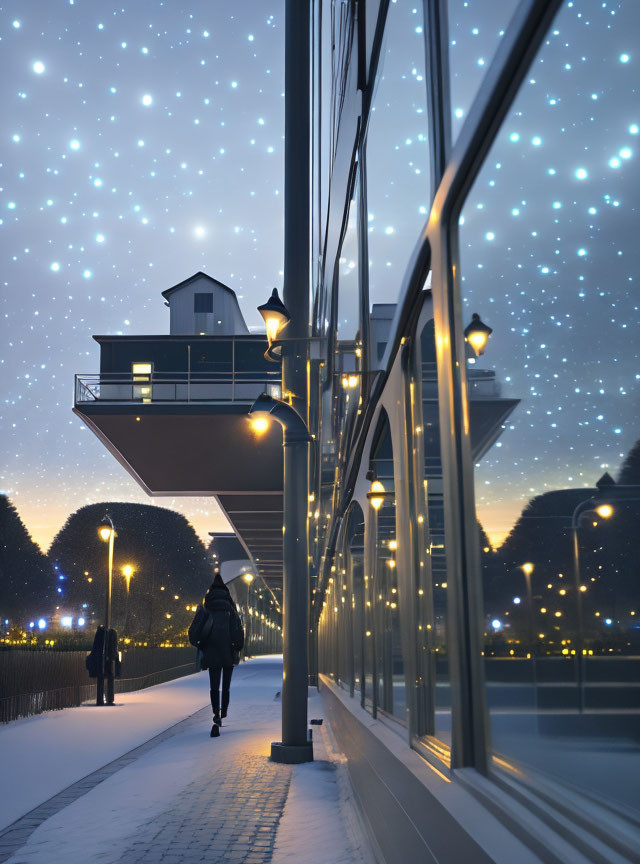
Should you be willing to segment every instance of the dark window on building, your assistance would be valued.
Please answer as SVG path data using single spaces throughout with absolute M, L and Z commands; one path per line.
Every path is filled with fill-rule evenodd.
M 194 313 L 213 313 L 213 293 L 194 293 Z

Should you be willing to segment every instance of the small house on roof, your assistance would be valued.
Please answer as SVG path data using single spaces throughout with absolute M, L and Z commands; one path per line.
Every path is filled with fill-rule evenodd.
M 241 311 L 235 292 L 230 288 L 211 276 L 199 271 L 187 279 L 162 292 L 170 311 L 170 335 L 245 335 L 249 332 Z

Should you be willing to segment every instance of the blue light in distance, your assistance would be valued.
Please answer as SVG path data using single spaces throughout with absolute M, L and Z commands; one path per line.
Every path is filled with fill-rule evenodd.
M 65 616 L 61 618 L 61 623 L 63 627 L 71 627 L 72 625 L 73 620 L 71 616 Z
M 40 630 L 44 630 L 46 628 L 47 624 L 46 620 L 44 618 L 40 618 L 37 623 L 38 627 Z
M 502 629 L 502 623 L 499 618 L 498 620 L 497 618 L 491 621 L 491 625 L 494 630 L 498 631 Z

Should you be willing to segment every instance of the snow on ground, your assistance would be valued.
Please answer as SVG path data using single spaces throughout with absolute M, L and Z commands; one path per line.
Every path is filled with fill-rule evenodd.
M 116 695 L 116 704 L 112 708 L 89 705 L 49 712 L 0 725 L 0 763 L 3 769 L 3 788 L 11 790 L 11 796 L 3 795 L 0 801 L 0 830 L 70 785 L 152 738 L 209 704 L 209 685 L 207 673 L 199 673 L 140 691 Z M 255 675 L 262 658 L 244 663 L 235 670 L 234 684 L 242 679 Z
M 185 788 L 197 781 L 205 791 L 214 780 L 217 761 L 242 758 L 251 752 L 269 756 L 270 742 L 280 738 L 281 700 L 273 698 L 282 685 L 282 662 L 279 656 L 252 660 L 235 669 L 232 683 L 230 717 L 219 739 L 209 738 L 210 720 L 208 711 L 174 736 L 165 739 L 42 823 L 10 860 L 10 864 L 61 864 L 88 860 L 111 864 L 121 861 L 139 831 L 154 818 L 170 810 Z M 5 775 L 7 789 L 18 784 L 20 803 L 2 801 L 2 815 L 5 822 L 10 811 L 20 815 L 66 786 L 201 708 L 208 700 L 208 676 L 199 674 L 129 696 L 146 697 L 142 704 L 132 700 L 115 709 L 68 709 L 14 724 L 21 731 L 11 739 L 20 750 L 9 752 L 5 728 L 0 737 L 0 758 L 12 766 L 12 780 Z M 369 864 L 373 860 L 356 818 L 346 768 L 324 727 L 315 727 L 314 741 L 316 762 L 294 767 L 288 798 L 276 841 L 273 864 Z M 322 716 L 320 696 L 310 698 L 309 716 Z M 32 721 L 56 719 L 57 747 L 49 738 L 50 723 Z M 20 766 L 27 763 L 38 771 L 27 779 L 20 773 Z M 113 720 L 97 729 L 89 724 L 95 717 L 100 724 L 106 714 Z M 102 739 L 116 735 L 119 753 Z M 31 761 L 27 750 L 33 748 L 41 759 Z M 51 772 L 56 782 L 47 779 Z
M 270 741 L 279 738 L 281 700 L 274 701 L 274 695 L 282 686 L 282 662 L 280 656 L 252 660 L 236 668 L 232 681 L 229 725 L 223 728 L 220 738 L 212 740 L 209 736 L 211 720 L 208 715 L 185 731 L 164 741 L 96 786 L 92 790 L 45 821 L 30 836 L 25 846 L 9 859 L 9 864 L 66 864 L 70 862 L 91 861 L 113 864 L 122 860 L 137 832 L 155 817 L 168 810 L 184 788 L 195 781 L 201 782 L 204 791 L 215 779 L 215 767 L 211 770 L 211 752 L 227 757 L 230 751 L 239 758 L 249 749 L 259 748 L 266 757 L 270 750 Z M 208 700 L 208 677 L 204 674 L 193 677 Z M 176 681 L 162 687 L 177 685 Z
M 295 766 L 286 805 L 278 830 L 272 864 L 366 864 L 372 864 L 375 859 L 365 836 L 358 816 L 344 756 L 335 750 L 335 744 L 326 725 L 314 727 L 314 762 Z M 319 717 L 323 714 L 320 698 L 317 694 L 309 699 L 309 717 Z

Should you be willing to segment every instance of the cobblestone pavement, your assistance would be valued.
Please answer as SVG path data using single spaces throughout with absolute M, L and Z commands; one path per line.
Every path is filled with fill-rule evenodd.
M 122 857 L 130 864 L 153 864 L 195 864 L 201 862 L 232 864 L 264 864 L 271 861 L 278 825 L 284 809 L 292 773 L 291 766 L 275 764 L 262 755 L 246 755 L 240 759 L 225 760 L 216 765 L 216 774 L 205 787 L 200 779 L 185 789 L 175 807 L 155 818 Z

